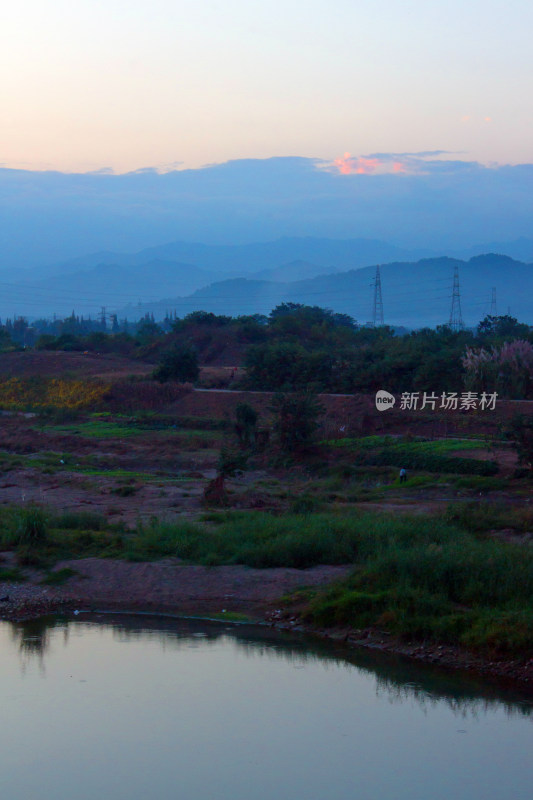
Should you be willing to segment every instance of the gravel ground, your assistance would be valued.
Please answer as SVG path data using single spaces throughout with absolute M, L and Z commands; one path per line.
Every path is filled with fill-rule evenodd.
M 172 611 L 176 613 L 232 611 L 262 617 L 286 593 L 301 587 L 322 586 L 345 576 L 350 568 L 339 566 L 320 566 L 304 570 L 287 568 L 267 569 L 254 569 L 242 566 L 209 567 L 184 565 L 177 559 L 166 559 L 158 562 L 134 563 L 95 558 L 59 562 L 54 569 L 71 568 L 78 573 L 60 587 L 44 587 L 35 582 L 24 584 L 0 583 L 0 598 L 10 597 L 2 602 L 0 612 L 4 617 L 19 618 L 63 606 L 85 608 L 107 608 L 139 610 Z

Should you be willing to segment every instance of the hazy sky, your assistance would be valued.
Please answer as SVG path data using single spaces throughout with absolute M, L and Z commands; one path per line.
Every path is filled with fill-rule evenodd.
M 166 168 L 179 164 L 189 168 L 230 159 L 302 156 L 338 161 L 341 171 L 374 171 L 378 166 L 368 154 L 440 149 L 457 153 L 453 158 L 514 164 L 533 161 L 533 106 L 531 102 L 533 4 L 527 0 L 313 0 L 21 0 L 4 3 L 0 20 L 0 166 L 85 172 L 109 167 L 121 172 L 151 166 Z M 386 170 L 404 171 L 392 159 Z

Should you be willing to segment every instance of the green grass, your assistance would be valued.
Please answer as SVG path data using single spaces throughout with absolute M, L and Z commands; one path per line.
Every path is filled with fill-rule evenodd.
M 259 512 L 222 512 L 203 515 L 203 519 L 210 524 L 164 522 L 156 520 L 138 528 L 137 534 L 130 539 L 129 548 L 139 559 L 146 557 L 176 556 L 191 562 L 206 564 L 242 564 L 256 568 L 283 567 L 307 568 L 319 564 L 350 564 L 359 561 L 369 547 L 383 546 L 393 531 L 410 541 L 420 530 L 447 529 L 452 527 L 446 521 L 424 520 L 419 517 L 393 517 L 370 513 L 354 512 L 350 514 L 316 513 L 275 515 Z
M 496 461 L 454 457 L 454 452 L 465 450 L 487 449 L 487 443 L 481 440 L 421 440 L 415 441 L 402 437 L 373 436 L 351 439 L 334 440 L 326 444 L 335 448 L 342 448 L 353 452 L 353 457 L 359 466 L 389 466 L 404 467 L 409 470 L 421 470 L 425 472 L 490 476 L 498 473 L 498 465 Z
M 117 496 L 123 497 L 127 497 L 135 495 L 138 492 L 139 488 L 138 486 L 130 485 L 125 485 L 114 488 L 110 491 Z
M 43 568 L 50 567 L 59 560 L 92 556 L 107 556 L 120 557 L 123 552 L 124 533 L 121 526 L 111 524 L 101 515 L 82 512 L 66 512 L 59 515 L 47 509 L 29 506 L 24 507 L 8 506 L 0 508 L 0 546 L 5 549 L 16 550 L 18 564 Z M 28 518 L 32 526 L 36 519 L 39 525 L 44 522 L 45 538 L 21 537 L 21 526 L 28 525 Z
M 511 527 L 518 531 L 533 530 L 533 509 L 478 502 L 455 504 L 441 517 L 396 515 L 358 511 L 321 513 L 313 510 L 313 502 L 301 513 L 278 514 L 232 511 L 204 513 L 201 522 L 152 520 L 130 533 L 110 525 L 100 515 L 66 514 L 55 516 L 45 513 L 47 538 L 19 551 L 20 562 L 50 568 L 57 560 L 95 555 L 139 561 L 153 560 L 169 556 L 208 566 L 240 564 L 255 568 L 288 567 L 303 569 L 320 564 L 346 564 L 354 567 L 348 578 L 323 591 L 318 590 L 307 601 L 306 619 L 316 625 L 383 628 L 403 638 L 447 642 L 498 654 L 533 655 L 533 548 L 500 542 L 485 535 L 491 528 Z M 16 547 L 20 509 L 0 509 L 0 536 L 3 546 Z M 59 573 L 47 576 L 47 580 L 68 580 Z M 314 494 L 303 495 L 304 507 Z
M 102 530 L 106 527 L 107 523 L 105 516 L 94 512 L 80 511 L 67 511 L 51 518 L 51 525 L 56 529 L 79 530 L 87 530 L 98 531 Z
M 523 533 L 533 531 L 533 508 L 520 505 L 512 505 L 507 502 L 497 502 L 489 503 L 485 501 L 469 501 L 451 504 L 446 511 L 446 519 L 454 524 L 460 525 L 464 529 L 476 533 L 485 533 L 491 530 L 511 529 Z
M 346 447 L 352 449 L 380 449 L 384 447 L 399 449 L 403 451 L 420 452 L 436 455 L 444 455 L 458 451 L 482 449 L 487 449 L 488 445 L 484 439 L 458 439 L 452 438 L 429 440 L 421 438 L 415 439 L 401 436 L 395 437 L 374 435 L 365 437 L 332 440 L 324 443 L 334 447 Z
M 348 579 L 325 591 L 317 594 L 308 607 L 306 619 L 318 625 L 384 628 L 407 639 L 428 639 L 502 653 L 533 654 L 533 554 L 531 550 L 494 541 L 481 541 L 466 531 L 451 525 L 443 525 L 441 520 L 407 520 L 408 535 L 390 519 L 386 541 L 381 535 L 361 543 L 357 568 Z
M 457 644 L 498 653 L 533 653 L 533 553 L 530 549 L 479 538 L 476 534 L 443 518 L 398 516 L 374 513 L 295 515 L 278 517 L 263 513 L 224 512 L 203 515 L 209 527 L 190 523 L 175 524 L 154 522 L 138 531 L 128 544 L 125 556 L 141 560 L 169 555 L 208 565 L 241 564 L 259 568 L 285 566 L 303 568 L 322 563 L 354 565 L 354 570 L 348 579 L 323 592 L 318 591 L 308 604 L 306 619 L 317 625 L 385 628 L 406 639 L 426 639 Z
M 434 475 L 418 474 L 414 476 L 408 476 L 406 481 L 401 483 L 397 475 L 391 487 L 392 488 L 402 487 L 402 490 L 413 488 L 416 489 L 422 488 L 426 489 L 430 488 L 434 488 L 440 485 L 436 480 Z
M 41 584 L 54 586 L 58 585 L 62 585 L 72 577 L 79 574 L 76 570 L 66 567 L 58 570 L 50 571 L 41 582 Z
M 137 427 L 132 427 L 126 423 L 92 420 L 88 422 L 81 422 L 77 424 L 55 425 L 46 426 L 42 429 L 54 432 L 75 435 L 79 435 L 88 438 L 96 438 L 100 439 L 111 438 L 124 438 L 135 436 L 144 435 L 147 431 Z
M 182 429 L 174 425 L 143 424 L 137 421 L 126 420 L 122 421 L 108 421 L 104 419 L 90 419 L 92 420 L 75 424 L 55 425 L 44 426 L 43 430 L 59 433 L 82 436 L 86 438 L 106 439 L 111 438 L 125 438 L 147 436 L 162 438 L 172 437 L 186 445 L 192 443 L 201 445 L 220 441 L 224 435 L 221 430 L 189 429 Z
M 89 476 L 97 476 L 122 479 L 137 479 L 145 481 L 157 478 L 159 480 L 158 476 L 151 473 L 139 472 L 131 470 L 127 470 L 118 468 L 112 468 L 82 467 L 76 471 Z
M 15 583 L 20 582 L 24 582 L 26 579 L 25 575 L 17 568 L 0 568 L 0 582 L 11 582 Z
M 227 622 L 240 623 L 252 623 L 255 621 L 249 616 L 241 613 L 235 612 L 227 611 L 226 612 L 216 613 L 210 613 L 208 618 Z
M 472 475 L 465 475 L 463 476 L 447 476 L 447 479 L 458 489 L 472 490 L 484 493 L 488 492 L 503 491 L 509 488 L 508 482 L 506 478 L 484 476 Z
M 233 430 L 234 423 L 230 420 L 215 418 L 188 416 L 171 416 L 162 414 L 158 412 L 145 410 L 133 416 L 125 414 L 106 412 L 95 412 L 89 415 L 90 419 L 106 421 L 112 418 L 116 423 L 126 424 L 132 427 L 137 426 L 145 430 L 179 429 L 181 431 L 187 430 L 195 432 L 202 431 L 222 431 Z

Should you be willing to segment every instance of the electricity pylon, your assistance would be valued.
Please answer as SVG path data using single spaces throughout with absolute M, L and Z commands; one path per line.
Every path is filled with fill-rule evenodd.
M 377 265 L 375 279 L 373 284 L 374 288 L 373 315 L 373 323 L 374 327 L 379 325 L 380 326 L 384 326 L 384 318 L 381 283 L 380 270 L 379 265 Z
M 462 316 L 460 297 L 459 271 L 457 264 L 454 269 L 454 277 L 452 293 L 452 302 L 450 314 L 449 325 L 452 330 L 457 331 L 463 329 L 464 327 Z

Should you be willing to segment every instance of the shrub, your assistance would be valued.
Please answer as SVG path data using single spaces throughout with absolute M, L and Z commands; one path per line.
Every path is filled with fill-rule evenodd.
M 193 348 L 177 346 L 163 354 L 160 364 L 153 373 L 153 378 L 162 383 L 173 380 L 182 382 L 191 381 L 193 382 L 197 380 L 200 372 L 197 353 Z
M 514 447 L 518 455 L 519 462 L 530 470 L 533 468 L 533 420 L 530 415 L 515 415 L 513 418 L 506 431 L 507 438 L 511 440 Z
M 225 447 L 223 447 L 220 452 L 217 466 L 219 475 L 225 477 L 232 477 L 238 472 L 243 472 L 246 468 L 248 454 Z
M 15 533 L 16 543 L 20 545 L 31 546 L 42 544 L 47 540 L 48 528 L 48 522 L 47 517 L 44 511 L 35 505 L 30 505 L 23 508 L 18 512 Z
M 258 415 L 253 407 L 246 403 L 241 403 L 237 405 L 235 412 L 236 416 L 235 431 L 242 448 L 249 448 L 255 443 Z
M 78 574 L 76 570 L 67 567 L 49 572 L 45 578 L 40 582 L 44 585 L 62 585 L 72 577 Z
M 57 529 L 78 530 L 89 530 L 96 531 L 105 529 L 106 524 L 106 520 L 104 516 L 93 512 L 84 512 L 68 511 L 51 520 L 52 527 Z
M 308 448 L 313 441 L 319 426 L 318 419 L 325 410 L 314 395 L 308 393 L 291 395 L 282 393 L 274 396 L 271 409 L 274 415 L 274 430 L 277 436 L 280 447 L 284 452 L 291 453 Z

